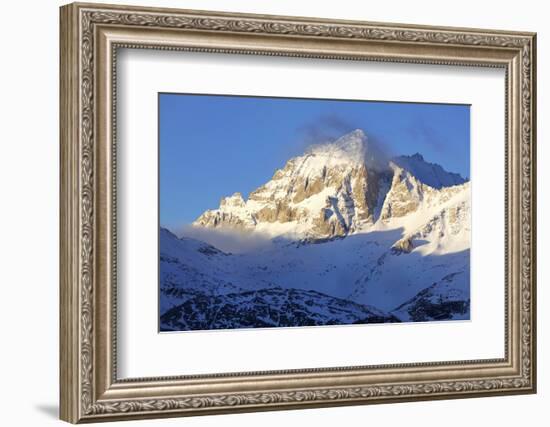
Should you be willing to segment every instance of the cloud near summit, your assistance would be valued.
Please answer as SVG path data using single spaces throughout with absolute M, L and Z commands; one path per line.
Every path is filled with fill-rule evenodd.
M 305 124 L 297 129 L 299 139 L 302 145 L 299 149 L 303 152 L 310 146 L 316 144 L 333 142 L 339 138 L 357 129 L 363 130 L 368 139 L 368 149 L 367 156 L 370 164 L 375 166 L 378 170 L 387 168 L 389 161 L 393 156 L 388 144 L 380 137 L 359 124 L 352 121 L 337 114 L 325 114 L 320 116 L 315 120 Z
M 303 142 L 305 146 L 332 141 L 345 134 L 358 128 L 359 126 L 344 118 L 336 114 L 325 114 L 320 116 L 315 120 L 300 126 L 297 130 L 300 138 Z

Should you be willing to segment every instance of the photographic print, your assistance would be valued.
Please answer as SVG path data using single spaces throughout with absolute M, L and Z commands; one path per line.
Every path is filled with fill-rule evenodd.
M 537 38 L 533 32 L 465 28 L 159 8 L 73 3 L 60 7 L 59 82 L 60 163 L 59 316 L 59 418 L 74 423 L 160 418 L 537 393 L 537 214 L 536 126 Z
M 161 332 L 180 331 L 469 320 L 470 316 L 470 245 L 471 221 L 470 178 L 470 105 L 448 104 L 165 93 L 159 93 L 159 323 Z

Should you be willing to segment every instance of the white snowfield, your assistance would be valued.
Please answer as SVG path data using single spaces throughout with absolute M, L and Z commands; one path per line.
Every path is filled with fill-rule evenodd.
M 207 211 L 194 222 L 193 227 L 202 241 L 184 237 L 179 238 L 167 230 L 161 229 L 160 241 L 161 259 L 161 327 L 166 330 L 209 329 L 243 327 L 288 326 L 404 321 L 469 319 L 470 191 L 470 183 L 457 174 L 446 172 L 441 166 L 426 162 L 420 154 L 387 159 L 370 144 L 363 131 L 356 130 L 331 143 L 316 145 L 307 150 L 304 155 L 289 160 L 283 168 L 276 171 L 272 179 L 244 199 L 239 193 L 223 199 L 218 209 Z M 227 253 L 220 235 L 235 233 L 244 239 L 262 237 L 263 244 L 241 253 Z M 215 318 L 205 314 L 205 306 L 217 306 Z M 281 311 L 301 315 L 281 317 Z

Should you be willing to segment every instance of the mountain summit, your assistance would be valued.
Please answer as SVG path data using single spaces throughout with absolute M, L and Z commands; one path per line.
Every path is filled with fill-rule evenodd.
M 365 158 L 368 142 L 365 134 L 362 130 L 357 129 L 341 137 L 333 142 L 312 145 L 307 149 L 305 154 L 308 154 L 317 157 L 317 163 L 325 163 L 329 166 L 344 163 L 363 163 Z
M 303 155 L 291 158 L 282 169 L 276 170 L 271 180 L 250 193 L 247 200 L 239 193 L 223 198 L 218 209 L 206 211 L 192 224 L 197 227 L 220 229 L 226 228 L 249 231 L 259 231 L 274 237 L 284 235 L 292 238 L 318 240 L 342 237 L 405 217 L 412 213 L 440 203 L 469 188 L 469 184 L 458 174 L 447 172 L 439 165 L 426 162 L 420 154 L 388 158 L 370 141 L 362 130 L 357 129 L 339 138 L 333 142 L 314 145 L 308 148 Z

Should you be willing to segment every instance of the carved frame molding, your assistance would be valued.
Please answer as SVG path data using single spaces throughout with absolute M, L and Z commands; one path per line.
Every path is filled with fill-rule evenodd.
M 85 4 L 71 4 L 61 8 L 61 283 L 61 419 L 76 422 L 354 404 L 536 392 L 535 293 L 536 202 L 535 169 L 535 34 L 525 33 L 343 21 Z M 116 168 L 115 136 L 116 132 L 116 50 L 121 47 L 291 56 L 339 59 L 502 67 L 507 71 L 507 98 L 506 255 L 507 260 L 506 357 L 501 360 L 451 362 L 372 367 L 361 367 L 165 378 L 148 378 L 123 381 L 116 378 L 116 190 L 114 179 Z

